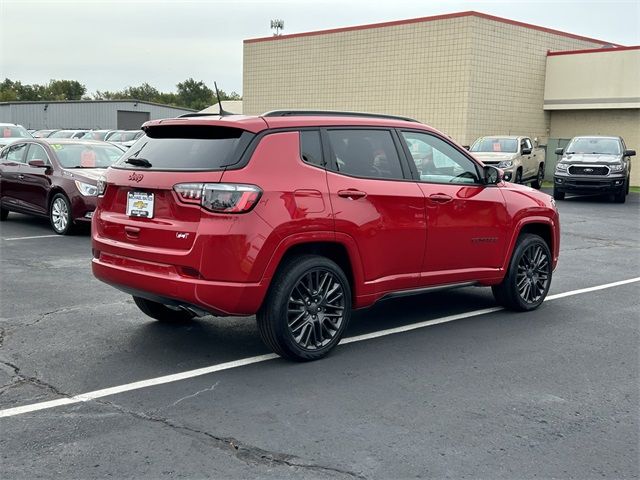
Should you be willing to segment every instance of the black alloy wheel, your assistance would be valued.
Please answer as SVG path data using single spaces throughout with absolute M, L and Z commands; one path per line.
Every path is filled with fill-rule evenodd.
M 339 342 L 349 322 L 351 311 L 351 291 L 349 282 L 343 270 L 333 261 L 325 257 L 317 255 L 301 255 L 287 258 L 279 268 L 261 308 L 256 316 L 261 338 L 268 347 L 279 355 L 293 360 L 302 361 L 316 360 L 328 354 Z
M 552 256 L 548 245 L 540 236 L 533 234 L 523 234 L 519 239 L 512 256 L 507 273 L 501 284 L 492 287 L 493 294 L 499 304 L 511 310 L 522 311 L 532 310 L 538 307 L 544 300 L 549 290 L 552 277 Z

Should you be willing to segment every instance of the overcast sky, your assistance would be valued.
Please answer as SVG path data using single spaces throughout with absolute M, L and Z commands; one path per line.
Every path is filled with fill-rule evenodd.
M 271 35 L 270 19 L 284 19 L 286 34 L 471 10 L 478 11 L 625 45 L 640 45 L 640 0 L 610 1 L 573 0 L 535 1 L 353 0 L 183 0 L 72 0 L 0 0 L 0 76 L 28 83 L 45 83 L 52 79 L 79 80 L 92 93 L 98 90 L 117 90 L 147 82 L 162 91 L 174 91 L 176 83 L 190 77 L 204 81 L 212 87 L 214 79 L 224 91 L 242 91 L 242 59 L 244 39 Z

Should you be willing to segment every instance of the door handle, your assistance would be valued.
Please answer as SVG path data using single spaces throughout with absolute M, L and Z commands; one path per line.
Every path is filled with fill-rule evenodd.
M 432 202 L 439 203 L 447 203 L 453 200 L 454 199 L 450 196 L 446 194 L 438 193 L 440 194 L 433 194 L 428 197 Z
M 124 229 L 127 236 L 131 238 L 136 238 L 138 237 L 140 232 L 140 228 L 135 227 L 131 226 L 125 226 Z
M 367 195 L 365 192 L 354 189 L 347 189 L 345 190 L 341 190 L 337 192 L 338 196 L 344 198 L 348 198 L 352 200 L 363 198 Z
M 22 174 L 19 174 L 18 177 L 18 179 L 22 180 L 26 177 Z

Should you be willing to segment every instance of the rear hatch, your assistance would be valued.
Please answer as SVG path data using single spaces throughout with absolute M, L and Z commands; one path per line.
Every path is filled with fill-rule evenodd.
M 95 231 L 100 240 L 125 248 L 142 247 L 140 258 L 145 257 L 144 251 L 171 254 L 185 253 L 193 246 L 202 212 L 198 199 L 202 183 L 219 183 L 225 168 L 238 163 L 254 134 L 238 128 L 203 125 L 157 125 L 146 129 L 146 135 L 139 139 L 106 174 L 106 186 L 94 219 Z

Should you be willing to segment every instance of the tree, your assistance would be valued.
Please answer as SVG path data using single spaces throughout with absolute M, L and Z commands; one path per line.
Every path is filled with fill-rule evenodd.
M 195 81 L 192 77 L 182 82 L 177 84 L 177 94 L 179 102 L 186 107 L 197 110 L 201 110 L 211 105 L 214 101 L 214 92 L 201 81 Z
M 43 95 L 47 97 L 43 100 L 80 100 L 86 92 L 86 87 L 77 81 L 73 80 L 51 80 L 47 86 Z

